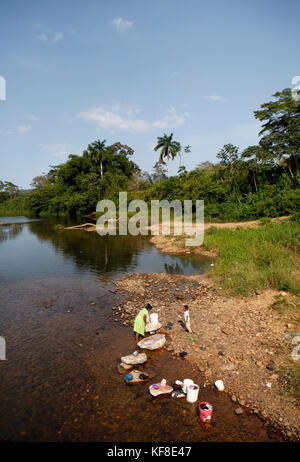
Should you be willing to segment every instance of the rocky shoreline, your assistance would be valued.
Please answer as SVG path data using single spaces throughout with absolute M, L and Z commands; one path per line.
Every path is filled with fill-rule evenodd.
M 113 308 L 114 321 L 131 327 L 138 311 L 148 302 L 153 306 L 153 311 L 158 313 L 162 328 L 157 332 L 166 334 L 167 341 L 165 348 L 172 353 L 174 359 L 182 360 L 180 353 L 184 351 L 188 354 L 185 358 L 196 366 L 203 375 L 205 381 L 211 384 L 220 379 L 224 381 L 225 391 L 237 405 L 236 413 L 250 412 L 256 414 L 265 421 L 266 425 L 271 424 L 282 431 L 286 438 L 297 441 L 300 437 L 300 409 L 295 399 L 282 393 L 279 370 L 292 350 L 292 343 L 283 339 L 295 326 L 285 324 L 284 320 L 271 308 L 278 291 L 270 290 L 258 294 L 252 298 L 230 298 L 208 278 L 204 275 L 194 276 L 184 276 L 161 273 L 148 273 L 146 274 L 132 274 L 116 282 L 116 291 L 120 296 Z M 187 333 L 183 327 L 183 304 L 189 305 L 191 319 L 192 333 Z

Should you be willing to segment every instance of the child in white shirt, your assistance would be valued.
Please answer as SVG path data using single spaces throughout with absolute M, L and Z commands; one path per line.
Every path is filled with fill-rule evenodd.
M 189 333 L 192 333 L 190 321 L 190 319 L 188 305 L 184 305 L 184 316 L 185 324 L 186 328 Z

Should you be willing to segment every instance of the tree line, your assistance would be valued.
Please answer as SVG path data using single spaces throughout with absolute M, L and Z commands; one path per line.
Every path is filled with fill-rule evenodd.
M 149 201 L 153 199 L 181 200 L 188 199 L 204 199 L 206 217 L 212 219 L 239 220 L 287 214 L 297 214 L 300 205 L 299 172 L 300 148 L 300 98 L 295 98 L 290 88 L 274 94 L 274 100 L 261 105 L 260 109 L 254 112 L 254 117 L 262 123 L 259 144 L 241 150 L 231 143 L 225 144 L 217 154 L 218 163 L 204 162 L 200 163 L 189 173 L 181 161 L 191 152 L 191 146 L 183 146 L 175 140 L 172 133 L 158 137 L 154 150 L 160 154 L 151 174 L 141 170 L 132 159 L 134 152 L 132 148 L 119 142 L 106 146 L 106 140 L 97 140 L 88 145 L 81 155 L 70 155 L 66 162 L 57 166 L 51 166 L 48 173 L 34 178 L 32 184 L 32 190 L 26 192 L 25 203 L 26 209 L 33 215 L 78 215 L 93 212 L 99 199 L 107 198 L 117 201 L 119 191 L 128 191 L 129 200 L 139 198 Z M 17 186 L 9 182 L 0 181 L 0 207 L 25 194 Z M 170 177 L 170 162 L 178 156 L 181 159 L 177 175 Z

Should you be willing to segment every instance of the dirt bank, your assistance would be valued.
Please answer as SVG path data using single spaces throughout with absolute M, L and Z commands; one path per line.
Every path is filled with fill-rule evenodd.
M 213 258 L 218 256 L 217 252 L 211 251 L 206 250 L 201 247 L 183 247 L 184 241 L 176 241 L 176 239 L 168 236 L 157 235 L 150 238 L 150 242 L 154 244 L 160 251 L 164 253 L 175 254 L 185 254 L 200 255 Z
M 258 294 L 253 298 L 230 298 L 225 296 L 222 290 L 204 276 L 183 276 L 160 274 L 133 274 L 116 283 L 117 289 L 123 292 L 120 302 L 113 308 L 116 319 L 121 318 L 124 325 L 132 326 L 133 320 L 139 309 L 149 302 L 159 314 L 163 327 L 160 331 L 167 334 L 166 348 L 172 352 L 174 359 L 179 358 L 179 352 L 187 351 L 186 358 L 197 366 L 209 383 L 213 383 L 218 379 L 222 379 L 225 385 L 225 390 L 237 405 L 248 408 L 268 422 L 279 426 L 289 438 L 300 439 L 300 409 L 295 400 L 281 391 L 279 369 L 292 352 L 291 340 L 284 341 L 283 336 L 289 331 L 294 331 L 297 326 L 291 324 L 288 329 L 283 318 L 272 309 L 272 304 L 278 292 L 270 290 Z M 182 325 L 183 317 L 182 305 L 189 304 L 193 334 L 187 333 Z
M 184 247 L 184 240 L 177 241 L 176 239 L 169 236 L 165 236 L 161 235 L 155 235 L 150 238 L 150 242 L 151 242 L 161 251 L 165 253 L 175 254 L 186 253 L 197 255 L 201 255 L 214 258 L 218 256 L 217 252 L 211 251 L 206 250 L 201 247 Z M 253 220 L 255 221 L 241 222 L 215 223 L 204 223 L 204 231 L 212 227 L 221 228 L 237 229 L 238 228 L 255 228 L 259 227 L 263 223 L 259 220 Z M 281 217 L 270 219 L 274 223 L 280 223 L 288 220 L 291 218 L 288 216 Z

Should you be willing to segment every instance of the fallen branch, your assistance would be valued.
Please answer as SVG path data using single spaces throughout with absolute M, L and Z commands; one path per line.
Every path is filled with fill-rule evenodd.
M 62 227 L 61 229 L 67 230 L 76 229 L 81 229 L 93 227 L 94 229 L 95 225 L 94 223 L 85 223 L 85 224 L 73 226 L 67 227 Z

